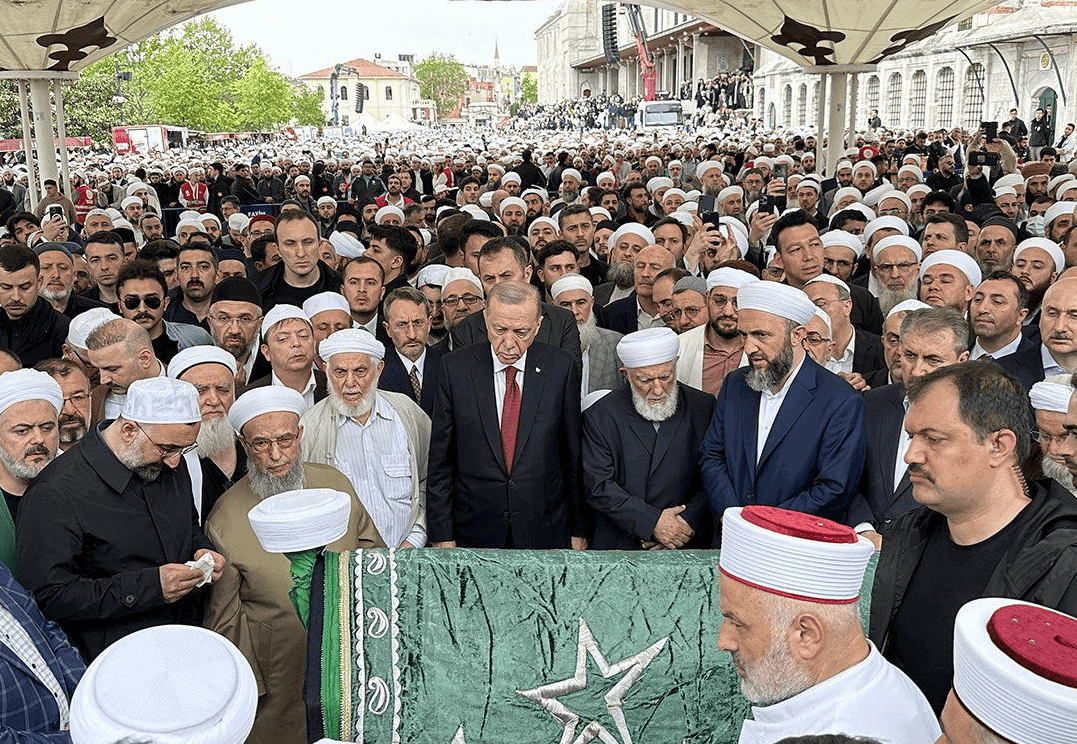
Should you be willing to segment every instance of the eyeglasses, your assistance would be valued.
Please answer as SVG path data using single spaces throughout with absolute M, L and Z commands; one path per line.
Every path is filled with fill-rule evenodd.
M 710 294 L 710 300 L 717 308 L 722 308 L 731 303 L 734 309 L 738 309 L 738 302 L 736 297 L 731 298 L 721 294 Z
M 768 275 L 776 278 L 782 276 L 784 272 L 784 268 L 774 267 L 768 267 L 763 271 Z
M 83 393 L 76 393 L 71 396 L 62 398 L 64 403 L 70 402 L 72 405 L 81 406 L 85 404 L 90 398 L 89 394 Z
M 136 310 L 144 303 L 149 310 L 157 310 L 162 306 L 163 300 L 160 296 L 153 294 L 143 296 L 137 295 L 127 295 L 123 297 L 123 304 L 126 309 L 131 310 Z
M 181 457 L 193 451 L 197 448 L 197 443 L 182 447 L 163 447 L 151 438 L 142 426 L 136 422 L 136 424 L 146 438 L 158 451 L 163 460 L 175 457 Z
M 890 273 L 897 271 L 901 273 L 906 273 L 918 265 L 914 262 L 903 262 L 901 263 L 876 264 L 876 269 L 881 273 Z
M 222 326 L 229 326 L 236 322 L 242 326 L 248 326 L 261 319 L 249 314 L 234 317 L 223 313 L 218 313 L 209 316 L 210 320 Z
M 806 337 L 807 343 L 812 346 L 815 347 L 825 343 L 830 344 L 831 339 L 822 337 L 822 336 L 816 333 L 809 333 Z
M 482 299 L 484 298 L 471 294 L 459 296 L 453 295 L 442 300 L 443 306 L 450 307 L 456 307 L 462 300 L 465 304 L 469 308 L 484 300 Z
M 298 442 L 298 434 L 294 433 L 287 433 L 275 438 L 258 438 L 251 440 L 245 440 L 253 451 L 260 454 L 264 453 L 270 449 L 274 443 L 282 450 L 289 450 Z
M 824 258 L 824 267 L 835 267 L 843 269 L 848 269 L 852 267 L 853 263 L 848 260 L 841 260 Z
M 879 216 L 886 215 L 896 215 L 904 213 L 907 213 L 907 210 L 903 208 L 889 208 L 885 209 L 879 209 Z
M 1054 436 L 1041 432 L 1037 429 L 1032 429 L 1029 433 L 1032 440 L 1045 446 L 1048 447 L 1053 443 L 1064 444 L 1072 437 L 1077 437 L 1077 431 L 1067 431 L 1060 436 Z
M 663 316 L 663 320 L 670 322 L 674 322 L 679 321 L 682 317 L 686 317 L 690 320 L 693 320 L 702 312 L 703 308 L 697 307 L 687 307 L 682 309 L 678 308 L 669 311 Z

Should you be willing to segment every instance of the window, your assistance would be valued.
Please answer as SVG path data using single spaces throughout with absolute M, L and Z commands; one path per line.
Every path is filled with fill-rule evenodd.
M 812 115 L 817 122 L 818 115 L 820 108 L 820 83 L 818 80 L 813 84 L 812 101 Z
M 339 96 L 340 100 L 344 100 L 344 101 L 348 100 L 348 91 L 346 86 L 340 86 L 339 91 Z
M 783 90 L 782 111 L 782 117 L 783 125 L 788 128 L 792 126 L 792 89 L 791 85 L 786 85 Z
M 936 118 L 938 127 L 950 128 L 953 124 L 954 70 L 949 67 L 943 67 L 937 72 L 935 93 L 936 99 Z
M 797 125 L 802 126 L 806 125 L 807 92 L 807 88 L 806 84 L 801 84 L 798 89 L 797 108 Z
M 766 110 L 765 103 L 765 88 L 761 86 L 758 89 L 757 97 L 759 108 L 758 116 L 761 120 L 765 115 Z
M 958 31 L 967 31 L 972 29 L 973 25 L 973 20 L 971 16 L 968 18 L 958 22 Z
M 878 110 L 880 101 L 880 80 L 878 76 L 873 75 L 868 79 L 867 92 L 867 104 L 868 110 Z
M 386 86 L 385 91 L 385 100 L 390 101 L 388 100 L 393 100 L 393 94 L 391 86 Z
M 912 128 L 915 129 L 923 128 L 925 123 L 927 88 L 926 83 L 926 74 L 923 70 L 919 70 L 913 73 L 911 84 L 909 121 Z
M 885 124 L 894 127 L 898 126 L 901 120 L 902 86 L 902 78 L 900 73 L 892 73 L 888 79 L 886 121 Z
M 983 66 L 979 63 L 974 63 L 967 69 L 963 89 L 963 127 L 970 129 L 977 129 L 982 118 L 983 111 L 984 97 L 982 86 L 983 78 Z
M 368 101 L 370 97 L 370 86 L 362 85 L 361 87 L 363 99 Z

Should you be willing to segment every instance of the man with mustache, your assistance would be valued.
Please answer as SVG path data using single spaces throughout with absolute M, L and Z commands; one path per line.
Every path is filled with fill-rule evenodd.
M 331 489 L 347 494 L 352 500 L 347 532 L 327 549 L 337 551 L 385 546 L 371 519 L 355 495 L 347 478 L 335 468 L 301 460 L 301 443 L 305 432 L 298 419 L 307 406 L 298 392 L 276 385 L 247 391 L 233 402 L 227 419 L 237 432 L 247 457 L 248 473 L 218 499 L 206 525 L 206 532 L 228 560 L 223 573 L 212 585 L 204 625 L 234 642 L 252 665 L 261 691 L 254 726 L 247 741 L 260 743 L 304 741 L 307 728 L 302 694 L 306 656 L 306 632 L 288 596 L 292 585 L 289 560 L 283 555 L 265 552 L 248 521 L 248 512 L 260 502 L 280 493 L 302 489 Z M 252 634 L 250 628 L 272 629 L 272 633 Z
M 707 321 L 704 325 L 688 330 L 679 337 L 679 361 L 677 367 L 678 381 L 717 396 L 726 376 L 740 366 L 744 347 L 744 341 L 737 327 L 738 317 L 737 294 L 741 287 L 759 281 L 759 278 L 743 270 L 731 267 L 721 267 L 710 272 L 707 277 Z
M 977 361 L 943 367 L 913 382 L 908 387 L 909 408 L 904 425 L 910 440 L 904 457 L 918 507 L 897 519 L 887 534 L 873 583 L 869 639 L 919 686 L 936 714 L 942 711 L 954 672 L 953 628 L 958 611 L 966 602 L 983 597 L 1005 597 L 1039 604 L 1071 614 L 1077 611 L 1077 560 L 1072 547 L 1077 543 L 1077 500 L 1056 482 L 1026 480 L 1020 467 L 1029 453 L 1029 398 L 1018 382 L 991 362 Z M 1066 438 L 1057 455 L 1072 460 L 1073 419 L 1068 412 L 1065 420 Z
M 1030 433 L 1033 439 L 1040 444 L 1042 455 L 1040 467 L 1043 476 L 1054 480 L 1072 494 L 1077 495 L 1077 488 L 1072 475 L 1066 465 L 1066 459 L 1059 454 L 1059 450 L 1066 440 L 1065 417 L 1068 411 L 1068 404 L 1073 392 L 1069 375 L 1057 375 L 1035 384 L 1030 391 L 1030 397 L 1035 419 L 1035 426 Z
M 21 369 L 0 374 L 0 486 L 5 502 L 5 508 L 0 509 L 0 559 L 17 577 L 18 573 L 15 548 L 15 523 L 21 501 L 29 483 L 56 457 L 59 442 L 58 417 L 64 402 L 59 384 L 48 374 L 35 370 Z
M 55 310 L 47 300 L 39 295 L 40 259 L 31 249 L 19 245 L 0 248 L 0 305 L 3 311 L 0 315 L 0 347 L 15 353 L 27 368 L 45 359 L 62 356 L 64 342 L 68 333 L 69 319 Z
M 122 316 L 136 322 L 146 330 L 151 339 L 154 355 L 162 364 L 167 365 L 179 351 L 196 345 L 212 345 L 213 339 L 201 326 L 165 321 L 164 316 L 168 307 L 167 284 L 163 275 L 152 261 L 137 259 L 121 268 L 117 282 L 117 292 Z
M 197 391 L 188 383 L 157 377 L 132 382 L 119 418 L 101 424 L 35 478 L 23 497 L 16 535 L 21 581 L 33 592 L 43 614 L 59 623 L 72 643 L 89 662 L 118 639 L 145 628 L 168 624 L 202 625 L 204 592 L 196 588 L 206 580 L 202 571 L 184 564 L 208 554 L 213 558 L 212 582 L 220 579 L 225 562 L 202 532 L 190 500 L 191 485 L 182 463 L 183 453 L 195 445 L 200 422 Z M 135 325 L 121 318 L 114 323 Z
M 260 294 L 255 286 L 247 279 L 240 277 L 232 277 L 223 280 L 215 287 L 210 308 L 210 313 L 207 317 L 215 345 L 227 351 L 235 358 L 237 367 L 235 382 L 237 393 L 241 393 L 250 381 L 261 378 L 269 369 L 269 364 L 259 353 L 259 338 L 262 315 Z
M 549 290 L 554 303 L 573 313 L 579 330 L 583 364 L 583 372 L 581 384 L 581 397 L 597 390 L 614 390 L 625 383 L 619 371 L 622 365 L 615 348 L 622 334 L 598 326 L 595 318 L 593 290 L 590 281 L 578 274 L 567 274 L 555 282 Z
M 1039 325 L 1041 343 L 999 359 L 998 364 L 1019 381 L 1027 393 L 1035 383 L 1055 374 L 1071 374 L 1077 371 L 1077 278 L 1065 278 L 1048 287 L 1044 295 Z
M 393 290 L 385 300 L 385 320 L 383 325 L 391 341 L 386 347 L 383 372 L 379 378 L 378 387 L 383 390 L 404 394 L 411 398 L 428 416 L 432 414 L 444 349 L 427 345 L 431 326 L 432 304 L 422 291 L 409 287 Z
M 88 431 L 90 424 L 90 402 L 91 386 L 88 378 L 81 366 L 66 359 L 50 359 L 36 365 L 35 369 L 49 374 L 60 386 L 63 395 L 62 404 L 58 418 L 59 453 L 63 453 L 82 438 Z
M 205 330 L 209 330 L 207 318 L 212 300 L 213 291 L 221 276 L 219 269 L 219 259 L 216 249 L 203 240 L 195 239 L 179 247 L 177 262 L 177 275 L 178 287 L 168 292 L 169 306 L 162 317 L 171 322 L 201 326 Z
M 806 324 L 815 316 L 815 306 L 801 290 L 774 282 L 754 282 L 738 288 L 738 329 L 743 336 L 749 365 L 728 373 L 719 393 L 712 423 L 701 446 L 703 481 L 716 517 L 732 506 L 760 503 L 840 520 L 854 497 L 864 460 L 866 429 L 863 399 L 851 386 L 806 357 L 803 345 Z M 776 228 L 777 239 L 782 241 L 784 231 Z

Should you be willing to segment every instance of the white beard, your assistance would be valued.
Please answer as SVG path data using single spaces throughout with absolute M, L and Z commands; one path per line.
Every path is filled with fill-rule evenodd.
M 752 704 L 763 707 L 777 704 L 797 695 L 812 686 L 812 679 L 807 670 L 797 667 L 788 649 L 779 638 L 764 657 L 754 662 L 749 669 L 742 670 L 745 676 L 741 676 L 741 692 Z
M 208 420 L 203 421 L 196 440 L 199 456 L 211 456 L 225 451 L 235 445 L 235 432 L 226 416 L 219 416 Z
M 592 343 L 596 341 L 600 335 L 594 313 L 592 312 L 584 324 L 578 324 L 581 344 L 581 352 L 585 352 L 590 347 Z
M 345 402 L 332 386 L 329 386 L 329 396 L 333 409 L 340 415 L 350 418 L 357 418 L 365 415 L 371 411 L 374 405 L 377 392 L 376 382 L 374 382 L 371 387 L 358 404 L 352 405 Z
M 275 477 L 260 467 L 254 459 L 250 458 L 248 462 L 248 477 L 251 488 L 261 500 L 288 491 L 302 489 L 305 484 L 305 471 L 302 460 L 298 461 L 283 477 Z
M 650 422 L 660 423 L 672 417 L 678 408 L 678 387 L 679 383 L 675 383 L 673 389 L 662 403 L 652 404 L 647 401 L 646 397 L 640 394 L 634 386 L 630 386 L 633 404 L 638 414 Z
M 913 287 L 908 287 L 898 290 L 893 290 L 883 287 L 878 294 L 878 300 L 881 311 L 884 317 L 895 306 L 901 302 L 911 299 L 917 299 L 917 289 L 914 282 Z
M 1064 487 L 1072 494 L 1077 495 L 1077 486 L 1075 486 L 1073 477 L 1067 467 L 1056 462 L 1048 456 L 1045 455 L 1042 460 L 1041 467 L 1045 476 L 1054 480 Z

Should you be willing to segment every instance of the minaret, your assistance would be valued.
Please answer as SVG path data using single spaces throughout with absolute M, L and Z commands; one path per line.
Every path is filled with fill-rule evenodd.
M 500 69 L 500 62 L 498 46 L 496 38 L 495 39 L 494 64 L 495 69 Z

